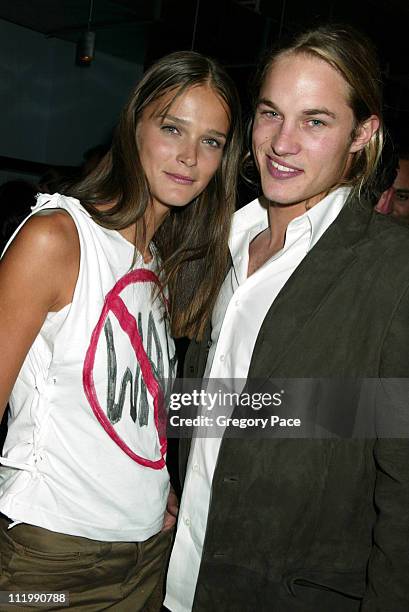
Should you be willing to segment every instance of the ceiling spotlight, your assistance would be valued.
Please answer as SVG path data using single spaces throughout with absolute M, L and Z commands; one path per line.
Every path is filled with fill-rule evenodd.
M 76 55 L 77 59 L 77 63 L 82 66 L 89 66 L 94 58 L 95 48 L 95 31 L 88 30 L 81 33 L 80 37 L 77 43 L 77 51 Z
M 93 13 L 93 0 L 90 0 L 89 7 L 89 15 L 88 19 L 87 30 L 82 32 L 79 39 L 77 43 L 76 52 L 76 61 L 78 65 L 83 66 L 90 66 L 90 65 L 94 58 L 95 50 L 95 31 L 91 31 L 91 25 Z

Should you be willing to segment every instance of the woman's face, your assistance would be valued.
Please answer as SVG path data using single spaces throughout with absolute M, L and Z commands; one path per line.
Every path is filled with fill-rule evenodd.
M 158 214 L 166 214 L 170 208 L 184 206 L 190 202 L 204 190 L 220 165 L 228 133 L 230 122 L 226 107 L 219 95 L 208 85 L 199 85 L 190 88 L 178 96 L 166 111 L 162 111 L 175 94 L 174 90 L 147 106 L 144 110 L 137 126 L 137 142 L 140 160 L 148 181 L 154 210 Z

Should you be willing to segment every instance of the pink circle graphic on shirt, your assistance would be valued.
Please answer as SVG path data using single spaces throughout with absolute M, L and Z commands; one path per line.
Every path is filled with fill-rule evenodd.
M 129 285 L 140 282 L 152 282 L 160 288 L 161 294 L 166 303 L 158 277 L 151 271 L 143 269 L 136 269 L 123 276 L 114 286 L 106 296 L 104 304 L 99 320 L 92 333 L 90 343 L 85 357 L 83 369 L 83 385 L 86 396 L 97 419 L 111 439 L 135 462 L 145 467 L 159 470 L 166 466 L 164 457 L 167 449 L 166 428 L 166 421 L 167 417 L 164 405 L 163 393 L 160 385 L 153 373 L 151 364 L 143 346 L 135 318 L 128 310 L 119 294 Z M 99 339 L 107 317 L 111 311 L 114 314 L 120 326 L 128 336 L 135 353 L 137 361 L 141 369 L 142 377 L 146 387 L 153 399 L 154 411 L 154 421 L 160 444 L 161 458 L 155 461 L 143 457 L 135 453 L 118 434 L 99 403 L 94 383 L 93 372 L 95 357 Z

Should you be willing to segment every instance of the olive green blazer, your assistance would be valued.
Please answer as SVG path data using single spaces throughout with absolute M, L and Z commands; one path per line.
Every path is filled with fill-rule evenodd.
M 334 437 L 330 439 L 223 439 L 214 476 L 207 528 L 193 609 L 197 611 L 244 612 L 407 612 L 409 608 L 409 441 L 405 439 L 364 438 L 356 439 Z M 285 285 L 271 307 L 260 329 L 249 368 L 248 382 L 281 378 L 409 377 L 409 229 L 374 212 L 371 207 L 350 199 L 338 217 L 302 262 Z M 185 376 L 201 377 L 205 365 L 209 337 L 201 343 L 191 343 L 185 363 Z M 180 445 L 182 478 L 190 444 L 183 440 Z

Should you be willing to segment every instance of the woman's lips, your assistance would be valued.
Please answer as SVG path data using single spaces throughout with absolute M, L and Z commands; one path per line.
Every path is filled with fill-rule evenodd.
M 178 184 L 186 185 L 190 185 L 193 184 L 194 180 L 192 178 L 182 175 L 171 173 L 165 171 L 165 174 L 172 180 Z
M 285 164 L 281 164 L 267 156 L 266 161 L 267 169 L 269 173 L 273 178 L 278 179 L 283 179 L 285 180 L 297 177 L 303 173 L 304 171 Z

